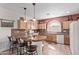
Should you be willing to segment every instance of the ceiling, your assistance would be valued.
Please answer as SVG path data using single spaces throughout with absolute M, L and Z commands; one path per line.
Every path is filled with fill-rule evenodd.
M 35 15 L 36 19 L 40 19 L 49 18 L 61 16 L 69 15 L 79 13 L 79 3 L 36 3 L 35 9 L 36 11 L 35 10 L 36 14 L 35 12 L 36 17 Z M 22 8 L 26 7 L 27 8 L 26 12 L 27 16 L 30 16 L 28 17 L 33 18 L 33 7 L 32 3 L 0 3 L 0 7 L 2 7 L 16 12 L 20 14 L 24 15 L 24 9 Z

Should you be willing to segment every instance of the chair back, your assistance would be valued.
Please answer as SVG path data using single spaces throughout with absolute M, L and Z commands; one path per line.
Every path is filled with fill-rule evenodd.
M 18 44 L 24 43 L 23 39 L 19 38 L 15 39 L 17 40 Z
M 13 41 L 12 40 L 12 37 L 10 36 L 8 36 L 9 42 Z

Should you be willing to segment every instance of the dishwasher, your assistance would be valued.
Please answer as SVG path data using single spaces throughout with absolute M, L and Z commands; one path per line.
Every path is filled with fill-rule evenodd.
M 58 34 L 56 35 L 57 39 L 57 43 L 62 44 L 64 44 L 64 35 L 62 34 Z

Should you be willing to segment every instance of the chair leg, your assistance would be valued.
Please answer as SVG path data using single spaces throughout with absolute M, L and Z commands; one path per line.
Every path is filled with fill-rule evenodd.
M 9 53 L 11 52 L 13 55 L 13 47 L 10 46 Z
M 14 47 L 12 47 L 12 55 L 14 52 Z
M 24 53 L 24 47 L 20 47 L 20 55 L 23 55 Z
M 19 47 L 17 47 L 17 55 L 19 55 Z
M 36 48 L 35 55 L 38 55 L 37 49 Z
M 9 47 L 9 53 L 10 55 L 11 48 L 11 44 Z
M 21 56 L 21 46 L 19 50 L 20 54 Z
M 27 45 L 26 47 L 26 55 L 27 53 Z

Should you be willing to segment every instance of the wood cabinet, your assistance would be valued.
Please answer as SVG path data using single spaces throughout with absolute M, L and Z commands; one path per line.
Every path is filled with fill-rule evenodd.
M 46 41 L 52 42 L 56 42 L 56 35 L 54 34 L 50 34 L 52 35 L 48 35 Z
M 24 22 L 24 18 L 23 17 L 19 17 L 21 18 L 18 20 L 18 29 L 38 29 L 38 21 L 35 21 L 29 20 L 26 22 Z
M 73 21 L 64 21 L 63 24 L 63 29 L 69 29 L 70 23 Z
M 27 27 L 26 25 L 27 29 L 38 29 L 38 21 L 34 21 L 30 20 L 27 22 Z
M 46 24 L 45 23 L 42 23 L 38 24 L 38 29 L 46 29 Z
M 24 22 L 24 18 L 23 17 L 20 17 L 19 21 L 18 19 L 18 29 L 26 29 L 26 22 Z
M 64 34 L 64 44 L 70 45 L 68 44 L 70 44 L 70 40 L 69 35 L 65 34 Z
M 63 24 L 63 30 L 64 28 L 66 32 L 64 34 L 64 44 L 65 44 L 69 45 L 70 43 L 69 32 L 69 28 L 72 21 L 64 21 Z

